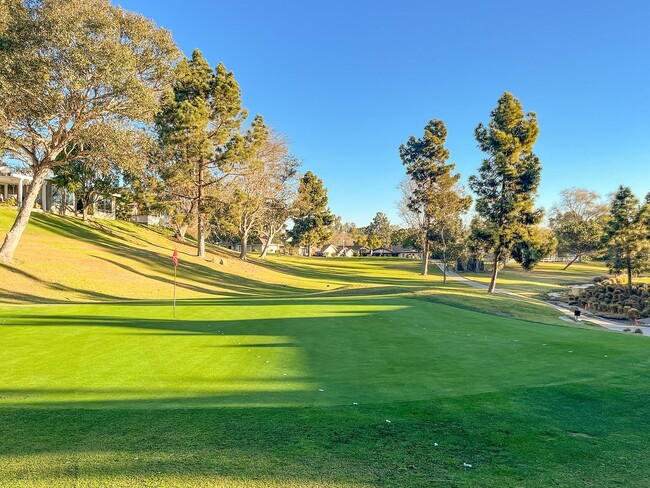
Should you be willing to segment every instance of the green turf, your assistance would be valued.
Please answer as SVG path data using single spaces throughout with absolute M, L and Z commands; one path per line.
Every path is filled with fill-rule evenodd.
M 281 258 L 241 265 L 222 252 L 229 261 L 223 266 L 182 255 L 177 319 L 173 319 L 169 300 L 123 300 L 150 297 L 161 291 L 169 296 L 169 239 L 165 234 L 121 223 L 83 222 L 39 215 L 30 226 L 17 265 L 0 269 L 1 289 L 11 291 L 0 306 L 0 486 L 250 486 L 397 487 L 464 486 L 649 486 L 650 465 L 643 460 L 650 441 L 650 343 L 647 338 L 613 333 L 592 327 L 577 328 L 559 320 L 557 311 L 540 303 L 503 295 L 493 295 L 455 283 L 442 286 L 440 276 L 419 277 L 417 262 L 394 259 L 333 259 Z M 50 303 L 27 304 L 37 298 Z M 53 247 L 42 247 L 44 237 Z
M 380 296 L 194 300 L 180 303 L 177 320 L 171 320 L 169 303 L 16 306 L 0 312 L 0 386 L 0 484 L 33 486 L 63 484 L 149 486 L 211 483 L 226 486 L 416 486 L 447 482 L 460 486 L 514 486 L 555 483 L 568 486 L 643 486 L 650 476 L 650 468 L 636 457 L 648 444 L 648 340 L 643 338 L 545 325 L 474 312 L 420 299 Z

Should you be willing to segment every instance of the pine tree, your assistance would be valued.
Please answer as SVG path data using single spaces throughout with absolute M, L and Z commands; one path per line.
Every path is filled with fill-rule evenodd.
M 607 262 L 612 272 L 617 273 L 627 271 L 627 288 L 631 291 L 633 275 L 650 270 L 650 247 L 648 217 L 650 210 L 650 205 L 639 201 L 628 187 L 620 186 L 612 200 L 610 214 L 605 231 L 605 244 L 607 248 Z
M 331 234 L 331 226 L 335 219 L 328 207 L 328 200 L 327 191 L 320 179 L 309 170 L 300 180 L 294 215 L 294 226 L 290 234 L 296 243 L 305 244 L 308 250 L 308 255 L 311 256 L 312 245 L 322 244 Z
M 513 248 L 516 244 L 526 239 L 531 227 L 537 225 L 542 217 L 542 212 L 534 209 L 534 202 L 541 175 L 541 167 L 539 159 L 532 150 L 539 131 L 535 113 L 524 114 L 522 103 L 506 91 L 497 103 L 497 107 L 491 113 L 491 120 L 487 127 L 480 123 L 475 130 L 475 137 L 481 150 L 488 154 L 478 171 L 478 175 L 471 176 L 469 182 L 470 187 L 477 196 L 475 209 L 483 221 L 483 238 L 493 257 L 493 269 L 488 292 L 495 292 L 499 263 Z
M 388 248 L 391 244 L 391 239 L 392 231 L 389 219 L 383 212 L 377 212 L 377 213 L 371 222 L 364 230 L 368 237 L 368 241 L 372 247 L 377 248 L 382 246 Z
M 182 182 L 191 180 L 193 184 L 188 195 L 179 195 L 179 199 L 189 199 L 196 203 L 192 207 L 196 213 L 197 239 L 197 256 L 205 256 L 205 240 L 207 233 L 206 215 L 210 213 L 207 205 L 209 193 L 214 189 L 216 184 L 229 175 L 237 164 L 241 162 L 241 148 L 244 139 L 238 132 L 246 116 L 246 111 L 242 109 L 240 88 L 232 72 L 228 72 L 221 62 L 213 71 L 199 50 L 194 50 L 191 58 L 182 61 L 177 65 L 174 75 L 173 90 L 164 100 L 156 120 L 159 139 L 165 158 L 165 172 L 171 185 L 181 188 L 185 186 L 173 180 L 178 179 Z
M 427 275 L 432 233 L 434 233 L 443 253 L 444 269 L 446 269 L 446 252 L 451 235 L 450 230 L 458 223 L 460 216 L 469 209 L 471 201 L 458 186 L 459 174 L 451 175 L 456 165 L 447 163 L 450 154 L 445 145 L 447 134 L 446 126 L 442 120 L 432 119 L 425 128 L 423 137 L 419 139 L 411 136 L 406 144 L 400 146 L 400 156 L 410 178 L 410 184 L 404 186 L 406 211 L 413 214 L 412 224 L 417 225 L 423 252 L 422 275 Z M 446 271 L 443 277 L 446 283 Z

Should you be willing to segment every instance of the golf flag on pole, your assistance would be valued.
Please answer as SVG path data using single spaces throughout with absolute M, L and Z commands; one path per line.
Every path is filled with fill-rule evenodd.
M 175 319 L 176 313 L 176 275 L 178 263 L 179 262 L 178 258 L 178 254 L 176 249 L 174 249 L 174 251 L 172 255 L 172 260 L 174 263 L 174 277 L 173 298 L 173 316 Z

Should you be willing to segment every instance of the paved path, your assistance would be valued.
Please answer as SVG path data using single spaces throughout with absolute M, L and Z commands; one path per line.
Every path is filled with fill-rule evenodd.
M 640 328 L 645 336 L 650 336 L 650 326 L 638 326 L 623 324 L 619 322 L 609 320 L 598 317 L 581 308 L 581 321 L 592 323 L 614 331 L 622 332 L 626 328 L 636 329 Z M 535 301 L 552 306 L 557 310 L 561 312 L 573 322 L 574 316 L 573 307 L 559 303 L 548 302 L 529 297 L 510 291 L 496 288 L 495 292 Z M 472 287 L 482 289 L 488 289 L 487 285 L 472 280 L 460 275 L 451 269 L 447 269 L 447 278 L 453 281 L 459 282 Z M 432 261 L 442 272 L 443 270 L 443 264 L 437 261 Z

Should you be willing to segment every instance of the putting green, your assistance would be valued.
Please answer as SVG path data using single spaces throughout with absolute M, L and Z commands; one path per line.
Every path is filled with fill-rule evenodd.
M 9 485 L 178 486 L 190 484 L 224 486 L 431 486 L 435 479 L 459 485 L 514 486 L 526 483 L 589 485 L 601 480 L 633 486 L 650 475 L 647 465 L 625 459 L 648 444 L 648 341 L 644 338 L 541 324 L 487 314 L 412 297 L 378 295 L 181 300 L 175 321 L 168 302 L 11 306 L 0 311 L 0 430 L 0 479 Z

